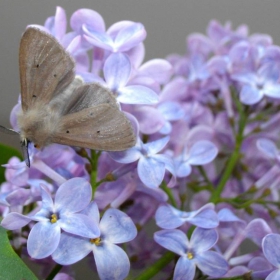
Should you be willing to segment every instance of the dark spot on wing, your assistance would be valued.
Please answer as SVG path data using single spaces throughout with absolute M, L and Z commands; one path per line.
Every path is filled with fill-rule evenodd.
M 100 130 L 98 130 L 97 132 L 99 135 L 100 131 Z
M 32 97 L 36 98 L 38 96 L 34 95 Z
M 68 131 L 67 129 L 66 133 L 70 133 L 69 129 Z
M 57 77 L 57 74 L 52 75 L 55 77 Z
M 39 64 L 37 64 L 36 67 L 39 68 Z

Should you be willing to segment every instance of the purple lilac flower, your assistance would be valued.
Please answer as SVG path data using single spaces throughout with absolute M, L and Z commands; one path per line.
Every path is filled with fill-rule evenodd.
M 106 60 L 103 67 L 105 81 L 107 86 L 117 95 L 117 99 L 120 103 L 133 104 L 154 104 L 158 102 L 158 97 L 156 93 L 151 89 L 147 87 L 140 85 L 127 85 L 131 74 L 131 63 L 129 58 L 125 54 L 119 53 L 115 54 L 111 54 Z
M 67 232 L 91 238 L 99 234 L 99 231 L 95 222 L 85 215 L 78 213 L 82 210 L 89 204 L 91 197 L 91 186 L 85 179 L 79 178 L 74 178 L 69 180 L 60 186 L 55 195 L 55 201 L 53 202 L 52 198 L 47 189 L 42 186 L 41 188 L 42 204 L 41 208 L 36 214 L 27 216 L 14 212 L 9 213 L 2 221 L 1 225 L 6 228 L 12 230 L 18 229 L 33 221 L 37 222 L 32 228 L 28 237 L 27 244 L 27 249 L 30 256 L 37 259 L 45 258 L 53 253 L 57 248 L 61 235 L 61 229 Z
M 162 228 L 167 229 L 173 229 L 179 227 L 187 222 L 202 228 L 216 228 L 219 224 L 218 217 L 214 209 L 214 204 L 208 203 L 199 209 L 194 211 L 189 212 L 181 211 L 168 204 L 161 204 L 157 210 L 155 217 L 157 225 Z
M 136 46 L 146 38 L 146 32 L 144 27 L 141 23 L 137 23 L 129 21 L 123 21 L 115 24 L 108 29 L 107 33 L 103 32 L 99 32 L 91 28 L 88 24 L 84 24 L 82 27 L 85 34 L 85 38 L 93 45 L 106 50 L 113 52 L 124 52 L 129 50 Z
M 212 229 L 208 229 L 196 228 L 193 233 L 189 242 L 185 233 L 180 230 L 175 229 L 171 230 L 162 230 L 155 233 L 154 238 L 156 242 L 165 248 L 179 255 L 180 257 L 177 262 L 174 273 L 174 279 L 183 279 L 187 275 L 190 280 L 194 279 L 196 266 L 204 273 L 212 277 L 221 277 L 228 271 L 228 265 L 225 259 L 219 253 L 209 250 L 214 246 L 218 239 L 218 234 L 216 230 Z
M 110 155 L 115 161 L 128 164 L 133 162 L 138 161 L 137 168 L 138 173 L 139 177 L 143 183 L 147 186 L 151 188 L 157 188 L 163 180 L 166 168 L 174 176 L 174 168 L 172 159 L 166 155 L 162 154 L 158 154 L 166 145 L 169 141 L 169 137 L 165 137 L 155 141 L 147 143 L 143 143 L 139 138 L 135 146 L 123 152 L 111 152 Z
M 124 213 L 116 209 L 108 209 L 104 214 L 99 224 L 99 213 L 96 203 L 91 203 L 89 207 L 82 212 L 94 219 L 95 223 L 99 225 L 100 232 L 101 233 L 92 238 L 79 237 L 79 236 L 64 232 L 61 236 L 60 242 L 56 250 L 52 255 L 53 259 L 58 263 L 64 265 L 70 265 L 80 260 L 86 256 L 91 252 L 93 253 L 97 269 L 100 279 L 124 279 L 128 274 L 130 266 L 129 260 L 125 252 L 118 246 L 116 244 L 127 242 L 135 238 L 137 231 L 135 226 L 131 219 Z
M 191 173 L 192 169 L 191 165 L 203 165 L 209 163 L 217 156 L 218 152 L 218 150 L 214 144 L 207 140 L 202 140 L 197 142 L 188 150 L 185 148 L 181 155 L 175 159 L 176 171 L 176 175 L 179 177 L 185 177 L 189 175 Z

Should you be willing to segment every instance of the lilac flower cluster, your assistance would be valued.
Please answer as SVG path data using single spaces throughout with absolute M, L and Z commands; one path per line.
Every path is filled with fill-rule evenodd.
M 262 34 L 249 35 L 248 29 L 244 24 L 233 31 L 230 24 L 222 25 L 214 20 L 209 23 L 206 35 L 195 33 L 188 36 L 186 55 L 171 54 L 165 59 L 154 59 L 144 63 L 146 30 L 142 24 L 130 21 L 118 22 L 106 29 L 103 18 L 95 11 L 87 9 L 76 10 L 70 18 L 71 31 L 66 33 L 67 21 L 65 11 L 58 6 L 55 16 L 48 18 L 44 26 L 36 25 L 40 29 L 52 34 L 71 55 L 76 63 L 76 73 L 87 83 L 97 82 L 110 89 L 133 125 L 137 139 L 136 146 L 121 152 L 99 152 L 53 144 L 42 150 L 29 147 L 31 168 L 26 167 L 25 163 L 14 157 L 6 164 L 5 182 L 0 185 L 0 212 L 3 217 L 1 226 L 16 233 L 11 241 L 13 248 L 43 265 L 42 278 L 52 273 L 49 268 L 56 264 L 64 266 L 63 279 L 71 279 L 75 272 L 68 266 L 86 258 L 94 258 L 96 271 L 101 279 L 126 279 L 131 267 L 139 274 L 138 279 L 148 279 L 158 273 L 163 273 L 176 279 L 198 279 L 203 276 L 216 277 L 230 277 L 246 275 L 262 279 L 280 279 L 280 241 L 279 218 L 280 152 L 276 145 L 279 141 L 280 59 L 280 47 L 273 45 L 272 37 Z M 20 100 L 11 113 L 11 125 L 17 130 L 17 113 L 21 105 Z M 152 222 L 157 226 L 152 239 L 146 230 Z M 254 243 L 254 248 L 241 250 L 240 244 L 245 244 L 248 239 Z

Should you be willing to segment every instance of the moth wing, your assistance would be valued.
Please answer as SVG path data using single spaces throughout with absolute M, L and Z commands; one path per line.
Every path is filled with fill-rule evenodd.
M 36 28 L 30 27 L 24 33 L 21 39 L 19 53 L 19 61 L 20 75 L 21 89 L 22 107 L 23 111 L 27 111 L 32 106 L 39 103 L 44 104 L 48 103 L 51 99 L 61 92 L 69 85 L 74 78 L 74 71 L 75 63 L 69 55 L 54 37 Z
M 116 107 L 108 104 L 102 104 L 88 108 L 63 116 L 61 119 L 59 132 L 53 136 L 52 141 L 56 143 L 87 148 L 98 150 L 117 151 L 125 150 L 135 145 L 135 136 L 131 125 L 125 114 Z
M 107 104 L 115 108 L 119 108 L 116 99 L 111 92 L 111 91 L 97 83 L 90 84 L 85 84 L 75 89 L 69 98 L 68 103 L 64 105 L 63 111 L 63 115 L 69 114 L 80 111 L 84 109 L 96 106 L 103 104 Z

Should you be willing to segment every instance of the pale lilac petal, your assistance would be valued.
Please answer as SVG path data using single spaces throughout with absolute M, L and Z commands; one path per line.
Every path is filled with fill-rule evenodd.
M 66 233 L 62 233 L 61 236 L 59 244 L 57 248 L 52 255 L 53 260 L 58 263 L 62 265 L 70 265 L 77 262 L 82 259 L 89 254 L 92 250 L 93 245 L 91 244 L 89 239 L 80 237 Z
M 208 250 L 214 246 L 218 240 L 218 234 L 216 230 L 214 229 L 207 229 L 199 228 L 197 227 L 193 232 L 190 241 L 190 245 L 193 250 L 195 250 L 196 254 L 204 252 Z
M 191 173 L 192 169 L 191 165 L 187 162 L 184 162 L 180 164 L 177 168 L 176 172 L 176 176 L 181 178 L 184 177 L 188 176 Z
M 53 224 L 49 222 L 44 222 L 46 223 L 38 223 L 33 226 L 29 234 L 27 242 L 27 250 L 29 255 L 33 258 L 40 259 L 45 258 L 52 254 L 56 249 L 59 243 L 61 232 L 60 227 L 55 223 Z
M 99 236 L 100 235 L 100 231 L 97 224 L 89 217 L 85 215 L 81 214 L 68 214 L 59 218 L 58 222 L 59 226 L 65 231 L 69 233 L 89 238 L 95 238 Z
M 119 53 L 113 53 L 105 61 L 103 70 L 104 72 L 104 77 L 108 86 L 114 91 L 121 87 L 123 87 L 126 85 L 131 73 L 131 64 L 129 59 L 125 54 Z
M 152 134 L 160 130 L 164 124 L 165 122 L 163 116 L 157 109 L 150 106 L 140 106 L 134 111 L 134 115 L 137 119 L 139 123 L 140 131 L 145 134 Z
M 262 246 L 263 252 L 266 258 L 270 263 L 276 267 L 280 267 L 280 251 L 279 247 L 280 241 L 280 235 L 278 234 L 269 234 L 265 236 L 262 241 Z
M 10 212 L 1 222 L 1 226 L 9 230 L 14 230 L 19 229 L 27 225 L 32 219 L 19 213 L 14 212 Z
M 67 47 L 66 50 L 66 51 L 72 55 L 73 55 L 78 51 L 79 51 L 81 44 L 81 36 L 79 35 L 75 37 L 74 38 Z
M 263 237 L 264 237 L 268 234 L 273 232 L 272 231 L 266 221 L 260 218 L 253 219 L 247 226 L 245 230 L 246 230 L 247 237 L 254 241 L 254 242 L 260 246 L 261 246 Z
M 108 209 L 104 214 L 100 222 L 100 229 L 102 233 L 102 237 L 108 241 L 113 242 L 111 243 L 117 244 L 127 242 L 132 240 L 136 237 L 137 233 L 137 230 L 131 218 L 124 213 L 116 209 Z
M 54 26 L 55 30 L 54 35 L 59 41 L 62 39 L 66 32 L 67 24 L 67 20 L 66 13 L 64 9 L 58 6 L 56 9 L 56 12 L 54 20 L 55 21 Z
M 146 37 L 146 32 L 144 26 L 140 23 L 135 23 L 121 30 L 120 31 L 117 35 L 115 39 L 114 46 L 115 44 L 115 50 L 122 52 L 127 51 L 136 46 L 143 41 Z
M 126 53 L 130 59 L 131 62 L 135 69 L 136 69 L 140 66 L 144 59 L 145 55 L 145 47 L 143 43 L 142 42 L 133 48 L 127 51 L 126 52 Z
M 96 31 L 103 32 L 105 31 L 105 24 L 103 19 L 101 15 L 95 11 L 90 9 L 80 9 L 76 11 L 75 11 L 71 17 L 70 20 L 70 25 L 73 30 L 79 33 L 80 33 L 81 29 L 84 24 L 89 28 Z
M 176 265 L 174 273 L 173 280 L 179 280 L 186 279 L 186 275 L 188 280 L 193 280 L 195 275 L 196 267 L 194 262 L 190 260 L 186 257 L 180 257 L 177 262 Z
M 130 268 L 130 263 L 127 255 L 121 248 L 116 245 L 108 243 L 102 243 L 98 246 L 94 246 L 93 252 L 98 274 L 101 280 L 112 279 L 122 279 L 126 278 L 129 272 Z
M 72 178 L 61 185 L 57 191 L 55 196 L 55 200 L 56 210 L 63 213 L 68 212 L 72 213 L 80 211 L 86 207 L 89 203 L 91 199 L 92 191 L 90 184 L 85 179 L 81 178 Z
M 175 102 L 165 102 L 158 105 L 158 110 L 162 113 L 166 120 L 172 121 L 182 119 L 185 113 L 184 112 L 184 111 L 179 103 Z
M 163 162 L 165 164 L 165 168 L 174 176 L 176 175 L 175 172 L 175 167 L 174 163 L 173 158 L 170 157 L 170 156 L 163 154 L 158 154 L 151 156 L 158 161 Z
M 89 70 L 90 60 L 89 62 L 89 57 L 87 53 L 79 53 L 74 56 L 76 64 L 76 70 L 77 72 L 75 73 L 80 72 L 85 72 Z
M 273 98 L 280 98 L 280 85 L 278 84 L 273 84 L 271 85 L 266 85 L 264 90 L 263 90 L 265 95 Z
M 256 141 L 257 148 L 264 153 L 269 157 L 274 160 L 279 153 L 278 149 L 274 142 L 268 139 L 262 138 Z
M 251 105 L 255 104 L 260 101 L 263 97 L 263 95 L 262 91 L 258 90 L 257 88 L 246 85 L 242 87 L 240 94 L 240 98 L 241 102 L 247 105 Z
M 151 188 L 157 188 L 163 180 L 165 172 L 165 164 L 157 161 L 155 160 L 156 159 L 143 157 L 139 160 L 137 168 L 138 174 L 142 182 L 147 186 Z
M 184 221 L 181 217 L 183 212 L 175 208 L 170 205 L 166 204 L 161 204 L 158 208 L 155 215 L 156 223 L 159 227 L 166 229 L 172 229 L 176 228 L 180 226 L 184 223 Z
M 143 64 L 139 69 L 138 74 L 141 75 L 145 75 L 150 77 L 157 81 L 158 83 L 163 84 L 167 83 L 173 73 L 173 68 L 171 64 L 167 61 L 163 59 L 153 59 Z
M 208 252 L 203 252 L 203 254 L 201 254 L 195 257 L 197 262 L 197 265 L 202 272 L 212 277 L 220 277 L 224 275 L 228 270 L 229 268 L 228 264 L 224 258 L 219 254 L 217 252 L 211 251 L 206 251 Z
M 171 137 L 167 136 L 151 142 L 149 142 L 143 145 L 147 151 L 148 155 L 151 155 L 156 154 L 162 150 L 167 144 L 169 142 L 170 138 Z
M 131 85 L 133 86 L 128 86 L 121 88 L 118 89 L 118 95 L 117 99 L 120 103 L 131 104 L 148 104 L 152 105 L 157 103 L 159 99 L 158 95 L 151 89 L 147 87 L 139 85 Z
M 218 216 L 217 215 L 215 211 L 211 209 L 203 209 L 205 210 L 196 211 L 194 212 L 198 212 L 197 214 L 189 218 L 188 221 L 193 224 L 199 227 L 207 229 L 214 228 L 216 228 L 219 224 Z
M 118 152 L 108 152 L 111 158 L 118 162 L 123 163 L 131 163 L 137 161 L 141 156 L 140 148 L 138 145 L 127 150 Z
M 227 208 L 225 208 L 221 209 L 218 213 L 218 217 L 221 222 L 240 222 L 245 223 L 245 221 L 244 221 L 239 218 L 234 214 L 233 214 L 231 210 Z
M 275 270 L 268 275 L 265 280 L 279 280 L 280 278 L 280 269 L 276 269 L 278 270 Z
M 154 240 L 160 245 L 168 250 L 169 250 L 181 256 L 185 256 L 186 253 L 188 249 L 187 245 L 189 244 L 186 234 L 181 231 L 182 230 L 172 229 L 168 230 L 167 228 L 167 230 L 163 230 L 155 232 L 154 235 Z
M 159 131 L 159 133 L 166 135 L 171 133 L 172 129 L 172 124 L 168 121 L 166 121 L 163 126 Z
M 49 212 L 54 210 L 54 206 L 52 197 L 51 196 L 51 195 L 48 190 L 45 186 L 41 185 L 41 192 L 42 202 L 44 210 L 49 211 Z
M 100 219 L 100 215 L 99 210 L 97 204 L 97 203 L 92 201 L 87 207 L 80 212 L 82 214 L 86 215 L 92 219 L 96 224 L 99 224 Z
M 216 157 L 218 153 L 218 149 L 217 148 L 212 142 L 206 140 L 203 140 L 196 142 L 191 148 L 189 152 L 189 161 L 188 159 L 189 164 L 194 165 L 203 165 L 211 162 Z
M 109 36 L 105 33 L 94 32 L 92 31 L 88 31 L 85 26 L 83 26 L 83 30 L 85 33 L 86 34 L 90 34 L 90 36 L 88 35 L 83 35 L 83 36 L 86 40 L 88 42 L 94 46 L 98 47 L 102 49 L 107 50 L 112 52 L 113 51 L 113 47 L 112 46 L 113 42 Z

